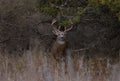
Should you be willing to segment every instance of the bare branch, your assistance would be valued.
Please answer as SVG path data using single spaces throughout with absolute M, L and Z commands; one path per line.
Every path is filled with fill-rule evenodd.
M 67 5 L 68 1 L 66 0 L 64 3 L 59 6 L 52 3 L 50 3 L 52 6 L 57 8 L 61 10 L 62 8 L 63 10 L 63 7 Z
M 82 48 L 80 49 L 71 50 L 77 52 L 79 51 L 82 51 L 90 49 L 91 48 Z
M 67 0 L 63 3 L 65 4 L 60 5 L 63 7 L 67 5 L 68 1 Z
M 5 39 L 7 40 L 0 41 L 0 43 L 2 43 L 6 42 L 10 40 L 10 38 Z

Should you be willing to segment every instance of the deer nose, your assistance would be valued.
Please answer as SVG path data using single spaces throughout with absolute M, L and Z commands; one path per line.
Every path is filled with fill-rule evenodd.
M 65 37 L 63 36 L 65 35 L 60 35 L 61 38 Z

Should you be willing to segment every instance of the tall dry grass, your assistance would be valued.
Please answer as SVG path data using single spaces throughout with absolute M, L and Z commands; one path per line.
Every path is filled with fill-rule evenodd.
M 120 81 L 120 77 L 119 79 L 120 73 L 120 61 L 118 60 L 113 62 L 112 59 L 103 57 L 99 57 L 95 56 L 91 58 L 87 57 L 84 54 L 84 52 L 71 54 L 72 55 L 67 55 L 66 60 L 66 61 L 57 62 L 53 57 L 52 54 L 43 52 L 39 49 L 38 51 L 35 47 L 35 49 L 24 52 L 23 56 L 11 55 L 6 52 L 6 53 L 1 52 L 0 55 L 0 81 Z

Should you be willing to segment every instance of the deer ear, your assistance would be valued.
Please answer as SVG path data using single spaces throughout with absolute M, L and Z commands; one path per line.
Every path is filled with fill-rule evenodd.
M 54 30 L 52 31 L 55 35 L 56 34 Z
M 55 30 L 51 31 L 56 35 L 58 35 L 56 31 Z

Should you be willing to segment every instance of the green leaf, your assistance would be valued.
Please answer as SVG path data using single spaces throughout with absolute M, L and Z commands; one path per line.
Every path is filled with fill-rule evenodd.
M 60 21 L 60 26 L 66 26 L 70 23 L 67 21 L 62 21 L 61 23 Z
M 18 63 L 17 67 L 20 72 L 22 70 L 23 64 L 22 63 Z

